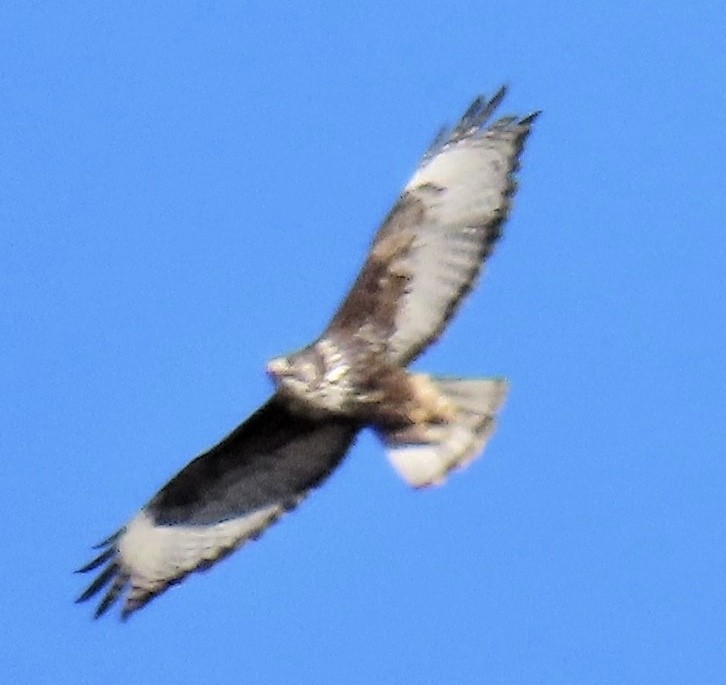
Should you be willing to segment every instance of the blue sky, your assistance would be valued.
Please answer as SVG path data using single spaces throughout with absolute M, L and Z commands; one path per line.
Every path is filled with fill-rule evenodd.
M 722 2 L 380 3 L 200 2 L 191 3 L 4 2 L 0 8 L 0 517 L 1 671 L 13 682 L 33 683 L 400 683 L 717 683 L 726 668 L 725 336 L 726 10 Z M 89 546 L 120 526 L 177 470 L 245 418 L 270 393 L 263 362 L 312 338 L 326 321 L 355 274 L 371 236 L 438 126 L 455 118 L 479 91 L 490 93 L 504 81 L 512 88 L 503 111 L 545 110 L 526 151 L 515 210 L 483 280 L 443 339 L 416 367 L 441 373 L 508 376 L 513 387 L 496 436 L 483 459 L 433 492 L 411 492 L 396 478 L 372 436 L 364 435 L 338 473 L 291 517 L 221 565 L 169 592 L 127 623 L 89 620 L 91 607 L 71 604 L 85 581 L 70 572 L 89 559 Z

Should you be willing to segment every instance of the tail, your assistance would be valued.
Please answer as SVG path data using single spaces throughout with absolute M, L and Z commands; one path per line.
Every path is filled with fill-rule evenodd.
M 451 470 L 464 467 L 480 455 L 495 428 L 495 417 L 506 396 L 507 384 L 504 379 L 463 379 L 430 377 L 431 382 L 452 407 L 455 414 L 454 420 L 446 423 L 433 423 L 385 432 L 379 429 L 378 434 L 386 446 L 388 459 L 402 478 L 414 487 L 425 487 L 442 482 Z

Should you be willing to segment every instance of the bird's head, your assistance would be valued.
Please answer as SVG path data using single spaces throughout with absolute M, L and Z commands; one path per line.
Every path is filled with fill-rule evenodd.
M 308 348 L 287 356 L 282 356 L 271 359 L 267 365 L 267 372 L 274 383 L 277 390 L 283 394 L 301 398 L 315 391 L 320 384 L 324 380 L 325 370 L 319 355 L 315 354 L 313 350 Z
M 297 406 L 304 405 L 308 410 L 339 413 L 343 411 L 350 389 L 348 366 L 342 360 L 339 353 L 333 353 L 332 345 L 319 342 L 289 355 L 272 358 L 267 365 L 267 372 L 275 385 L 276 392 Z

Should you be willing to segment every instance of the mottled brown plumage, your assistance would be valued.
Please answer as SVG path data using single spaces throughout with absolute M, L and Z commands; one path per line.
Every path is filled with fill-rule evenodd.
M 411 279 L 411 274 L 404 261 L 414 244 L 415 234 L 409 229 L 416 226 L 423 218 L 426 208 L 418 198 L 404 195 L 396 204 L 384 222 L 373 243 L 368 257 L 352 288 L 329 324 L 326 334 L 341 332 L 359 333 L 366 324 L 370 324 L 375 340 L 382 341 L 391 336 L 395 330 L 396 318 L 400 302 Z M 375 313 L 375 320 L 370 316 Z

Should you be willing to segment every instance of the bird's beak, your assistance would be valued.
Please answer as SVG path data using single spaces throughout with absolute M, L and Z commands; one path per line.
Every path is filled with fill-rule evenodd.
M 268 374 L 273 377 L 280 377 L 284 376 L 289 372 L 290 366 L 286 358 L 282 357 L 278 357 L 269 361 L 266 368 Z

